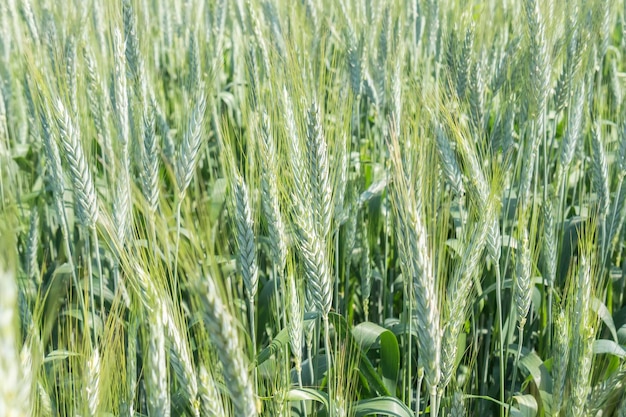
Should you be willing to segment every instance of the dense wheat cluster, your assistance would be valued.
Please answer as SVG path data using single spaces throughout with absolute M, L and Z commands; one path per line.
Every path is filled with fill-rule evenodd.
M 299 417 L 360 417 L 371 416 L 626 417 L 626 102 L 626 3 L 619 0 L 119 0 L 1 0 L 0 13 L 0 416 Z

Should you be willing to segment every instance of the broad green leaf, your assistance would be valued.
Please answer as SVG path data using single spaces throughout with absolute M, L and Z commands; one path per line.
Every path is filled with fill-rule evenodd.
M 279 350 L 288 344 L 289 338 L 288 328 L 285 328 L 279 332 L 269 345 L 259 352 L 257 356 L 256 361 L 257 365 L 261 365 Z
M 380 395 L 390 396 L 391 394 L 389 390 L 367 356 L 362 352 L 352 333 L 349 329 L 349 325 L 344 317 L 335 313 L 331 313 L 329 316 L 329 320 L 335 329 L 338 338 L 346 343 L 346 350 L 350 351 L 357 350 L 359 353 L 360 358 L 359 365 L 359 370 L 361 374 L 367 381 L 372 391 L 373 390 Z
M 600 340 L 595 340 L 593 344 L 593 350 L 594 354 L 609 354 L 617 356 L 621 358 L 626 358 L 626 350 L 622 346 L 611 340 L 602 339 Z
M 529 373 L 537 386 L 542 390 L 547 392 L 551 392 L 552 383 L 552 379 L 548 370 L 540 357 L 533 351 L 526 351 L 520 359 L 519 363 L 522 370 Z
M 351 331 L 355 339 L 359 344 L 364 353 L 368 351 L 372 346 L 377 345 L 380 347 L 380 364 L 384 383 L 390 393 L 395 393 L 400 363 L 400 355 L 398 342 L 395 336 L 391 331 L 371 322 L 366 322 L 358 325 Z
M 445 243 L 452 251 L 456 256 L 460 256 L 462 255 L 462 251 L 463 245 L 461 241 L 457 239 L 448 239 Z
M 595 297 L 593 297 L 592 302 L 592 309 L 597 313 L 600 318 L 610 330 L 614 341 L 618 342 L 617 331 L 612 316 L 605 304 L 601 301 Z
M 64 360 L 72 356 L 77 357 L 75 356 L 79 356 L 79 354 L 75 352 L 73 352 L 66 350 L 55 350 L 47 354 L 43 361 L 43 363 L 47 363 L 52 362 L 59 360 Z
M 359 401 L 353 409 L 355 413 L 356 417 L 363 417 L 373 415 L 380 415 L 398 417 L 413 417 L 412 411 L 398 399 L 393 397 L 378 397 L 380 398 L 368 399 Z
M 510 417 L 534 417 L 537 415 L 538 407 L 536 400 L 532 395 L 517 395 L 513 397 L 516 401 L 519 408 L 511 407 L 510 412 Z
M 328 394 L 311 388 L 295 388 L 290 390 L 287 394 L 287 399 L 291 401 L 314 401 L 318 402 L 322 404 L 328 409 Z
M 383 178 L 371 184 L 366 191 L 363 192 L 359 197 L 358 202 L 360 206 L 369 201 L 373 198 L 382 194 L 383 193 L 388 181 L 387 177 L 383 177 Z

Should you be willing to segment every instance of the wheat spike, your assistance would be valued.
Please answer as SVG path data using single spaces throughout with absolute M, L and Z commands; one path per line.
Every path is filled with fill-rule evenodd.
M 203 128 L 206 106 L 206 98 L 203 87 L 199 87 L 192 111 L 189 118 L 181 147 L 178 153 L 178 158 L 176 166 L 176 174 L 179 196 L 182 199 L 191 182 L 199 156 L 200 150 L 202 143 Z
M 79 221 L 85 226 L 90 228 L 94 227 L 98 219 L 98 205 L 96 193 L 92 178 L 82 146 L 79 139 L 80 135 L 63 103 L 58 99 L 54 102 L 55 110 L 55 116 L 60 134 L 60 138 L 69 168 L 70 176 L 73 186 L 77 208 L 77 213 Z
M 235 203 L 235 221 L 239 254 L 239 261 L 242 273 L 247 298 L 253 302 L 257 292 L 258 286 L 258 271 L 252 214 L 247 186 L 239 173 L 235 171 L 233 174 L 233 187 Z
M 316 229 L 323 240 L 328 234 L 331 226 L 332 212 L 332 194 L 329 171 L 327 145 L 322 128 L 322 124 L 320 116 L 320 109 L 314 100 L 307 113 L 307 149 L 309 177 L 309 185 L 313 203 Z
M 257 416 L 253 389 L 249 379 L 248 368 L 244 360 L 246 356 L 242 350 L 235 324 L 234 319 L 222 300 L 218 288 L 211 277 L 206 277 L 204 282 L 206 286 L 204 299 L 205 305 L 205 321 L 210 338 L 215 347 L 222 366 L 226 387 L 233 403 L 235 415 L 253 417 Z

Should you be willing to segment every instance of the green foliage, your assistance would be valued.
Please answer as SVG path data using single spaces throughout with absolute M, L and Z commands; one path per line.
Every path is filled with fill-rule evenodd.
M 0 3 L 0 401 L 0 416 L 382 416 L 626 416 L 626 108 L 623 102 L 626 11 L 609 0 L 460 2 L 433 0 L 198 0 L 94 1 L 10 0 Z

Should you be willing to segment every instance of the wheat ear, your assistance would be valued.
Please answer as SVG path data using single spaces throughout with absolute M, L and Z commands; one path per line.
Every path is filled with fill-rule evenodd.
M 432 265 L 427 243 L 426 229 L 418 209 L 420 203 L 418 195 L 420 190 L 414 190 L 406 176 L 406 171 L 403 165 L 400 147 L 396 133 L 392 129 L 391 134 L 391 156 L 393 185 L 392 190 L 392 204 L 398 221 L 397 234 L 402 270 L 404 275 L 411 278 L 413 287 L 412 295 L 416 300 L 417 339 L 420 358 L 419 359 L 425 370 L 425 378 L 431 397 L 431 407 L 437 409 L 437 388 L 441 378 L 440 369 L 441 336 L 438 297 L 436 292 Z
M 248 374 L 248 368 L 244 360 L 246 356 L 241 347 L 239 336 L 236 330 L 235 320 L 224 303 L 219 290 L 212 277 L 208 276 L 205 280 L 205 309 L 204 313 L 205 321 L 210 338 L 217 351 L 221 363 L 227 389 L 233 404 L 235 415 L 240 416 L 255 417 L 257 413 L 253 389 Z

